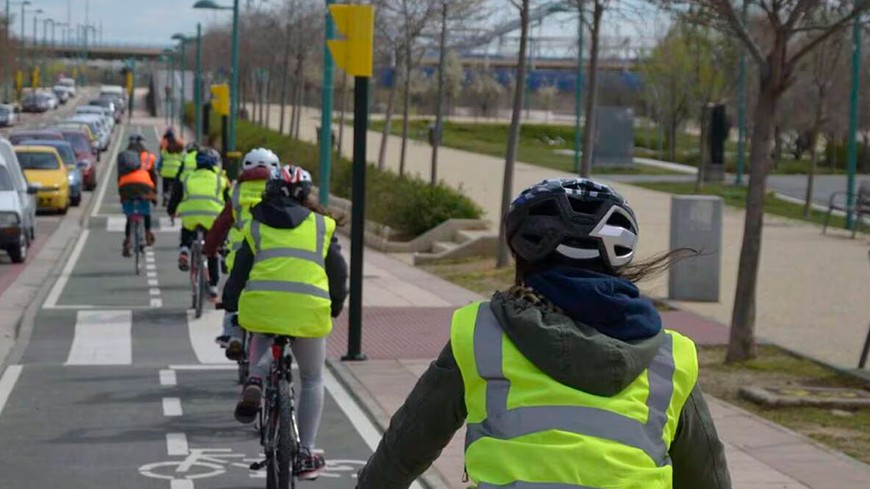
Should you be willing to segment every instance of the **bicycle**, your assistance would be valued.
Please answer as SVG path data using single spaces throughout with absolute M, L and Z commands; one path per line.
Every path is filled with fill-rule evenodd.
M 190 250 L 190 275 L 192 290 L 192 306 L 195 312 L 195 318 L 200 318 L 203 310 L 204 298 L 207 293 L 208 289 L 209 278 L 207 258 L 202 252 L 205 238 L 205 230 L 202 226 L 198 226 L 196 230 L 196 237 L 191 244 Z
M 129 216 L 130 230 L 131 248 L 134 254 L 134 269 L 136 275 L 140 275 L 144 256 L 144 249 L 146 243 L 144 225 L 144 213 L 141 207 L 149 203 L 141 199 L 134 199 L 132 202 L 133 211 Z
M 292 378 L 292 355 L 288 347 L 292 338 L 275 335 L 271 349 L 273 360 L 269 374 L 264 380 L 262 401 L 259 414 L 260 440 L 266 460 L 251 464 L 250 469 L 255 470 L 267 469 L 267 489 L 295 489 L 297 481 L 294 468 L 300 445 L 297 422 L 295 412 Z

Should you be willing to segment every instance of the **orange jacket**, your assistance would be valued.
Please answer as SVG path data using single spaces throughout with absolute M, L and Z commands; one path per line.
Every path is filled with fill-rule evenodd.
M 155 190 L 155 185 L 151 178 L 150 173 L 143 169 L 139 169 L 126 174 L 120 177 L 118 181 L 118 185 L 119 189 L 131 185 L 144 185 L 153 191 Z

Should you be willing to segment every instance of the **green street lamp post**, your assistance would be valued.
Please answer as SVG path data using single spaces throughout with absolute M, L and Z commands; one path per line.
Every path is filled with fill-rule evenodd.
M 327 7 L 325 25 L 323 74 L 322 87 L 321 116 L 319 147 L 319 172 L 320 178 L 319 201 L 321 205 L 328 206 L 330 194 L 331 172 L 332 117 L 333 87 L 333 68 L 334 62 L 327 43 L 334 37 L 334 23 L 329 12 L 329 6 L 336 2 L 333 0 L 326 0 Z
M 746 53 L 745 48 L 741 50 L 739 61 L 738 84 L 738 135 L 737 158 L 737 169 L 735 179 L 735 185 L 742 185 L 745 168 L 746 117 Z M 744 0 L 742 8 L 741 17 L 742 23 L 745 25 L 747 21 L 748 9 L 748 0 Z
M 574 174 L 580 174 L 582 136 L 581 127 L 582 108 L 583 72 L 584 32 L 583 34 L 584 12 L 582 3 L 578 9 L 578 33 L 577 46 L 578 50 L 575 95 L 575 114 L 574 137 L 574 150 L 573 154 Z
M 191 39 L 179 33 L 172 36 L 172 39 L 179 41 L 180 47 L 180 59 L 179 64 L 181 75 L 181 88 L 180 101 L 178 113 L 179 121 L 179 128 L 183 135 L 184 122 L 185 102 L 186 76 L 186 56 L 185 51 L 186 43 L 191 40 Z
M 196 49 L 196 68 L 194 93 L 195 101 L 195 138 L 197 142 L 202 141 L 202 89 L 203 85 L 202 76 L 202 45 L 201 24 L 197 22 Z
M 859 13 L 854 20 L 853 29 L 853 38 L 851 68 L 851 84 L 849 118 L 848 146 L 847 151 L 847 201 L 846 226 L 850 229 L 857 224 L 854 220 L 854 214 L 853 209 L 856 197 L 855 192 L 855 185 L 857 166 L 857 130 L 859 110 L 859 95 L 861 68 L 861 53 L 862 37 L 861 14 Z M 861 8 L 862 3 L 856 3 L 856 8 Z

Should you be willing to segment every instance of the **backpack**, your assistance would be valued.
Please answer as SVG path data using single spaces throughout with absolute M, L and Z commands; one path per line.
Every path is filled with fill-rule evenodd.
M 126 150 L 118 154 L 117 161 L 117 169 L 119 177 L 125 175 L 141 168 L 141 161 L 140 156 L 136 151 Z

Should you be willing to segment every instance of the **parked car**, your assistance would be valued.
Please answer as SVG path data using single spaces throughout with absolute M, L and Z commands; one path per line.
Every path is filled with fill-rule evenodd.
M 53 90 L 49 89 L 45 89 L 38 92 L 43 95 L 48 101 L 50 109 L 53 110 L 59 108 L 60 102 Z
M 116 123 L 114 118 L 114 114 L 104 107 L 93 105 L 82 105 L 77 107 L 75 113 L 76 115 L 83 114 L 100 115 L 103 119 L 104 123 L 108 125 L 110 130 L 114 129 Z
M 102 116 L 94 114 L 79 114 L 67 119 L 67 121 L 74 122 L 83 122 L 87 124 L 95 135 L 99 143 L 98 148 L 102 151 L 107 151 L 112 135 L 102 120 Z
M 76 81 L 72 78 L 59 78 L 57 85 L 66 87 L 70 91 L 71 97 L 76 97 Z
M 8 137 L 9 141 L 14 145 L 19 145 L 22 141 L 31 140 L 47 140 L 64 141 L 64 138 L 61 132 L 52 130 L 18 130 L 11 133 Z
M 66 120 L 62 119 L 55 122 L 52 127 L 55 130 L 70 130 L 83 131 L 88 137 L 88 138 L 92 153 L 97 159 L 99 161 L 101 152 L 100 149 L 100 142 L 96 133 L 92 130 L 91 125 L 85 122 Z
M 36 203 L 34 195 L 37 191 L 36 186 L 29 186 L 20 166 L 12 146 L 6 139 L 0 139 L 0 248 L 6 251 L 13 262 L 20 263 L 26 260 L 27 251 L 35 238 L 36 228 Z
M 51 109 L 51 103 L 48 97 L 42 93 L 29 93 L 22 98 L 22 112 L 39 113 L 46 112 Z
M 53 87 L 54 94 L 58 97 L 61 104 L 65 104 L 72 98 L 72 94 L 68 88 L 61 85 L 57 85 Z
M 37 210 L 52 210 L 65 214 L 70 205 L 69 179 L 67 170 L 58 152 L 53 147 L 41 146 L 15 146 L 15 153 L 28 181 L 38 187 L 37 198 Z
M 22 141 L 19 146 L 48 146 L 53 148 L 57 151 L 68 171 L 68 177 L 70 197 L 70 204 L 74 207 L 78 207 L 82 199 L 83 183 L 82 173 L 77 164 L 75 154 L 70 144 L 65 140 L 58 141 L 36 140 Z
M 94 99 L 88 102 L 88 105 L 92 105 L 102 107 L 107 109 L 111 111 L 113 115 L 114 119 L 117 124 L 121 122 L 122 113 L 119 107 L 116 103 L 111 100 L 107 98 L 97 98 L 99 99 Z
M 13 105 L 4 104 L 0 104 L 0 127 L 8 127 L 16 125 L 17 116 L 14 109 Z
M 115 103 L 121 110 L 122 114 L 126 111 L 127 105 L 127 97 L 126 92 L 123 96 L 119 95 L 111 94 L 106 94 L 98 96 L 101 99 L 107 99 Z
M 97 185 L 96 156 L 92 150 L 88 136 L 84 130 L 68 128 L 57 128 L 62 134 L 64 138 L 71 146 L 75 154 L 76 164 L 82 174 L 83 184 L 84 190 L 94 190 Z

